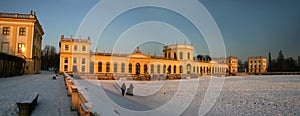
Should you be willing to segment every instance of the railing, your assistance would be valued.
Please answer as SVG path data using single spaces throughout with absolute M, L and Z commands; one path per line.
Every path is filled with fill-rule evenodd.
M 15 56 L 3 53 L 0 53 L 0 77 L 7 77 L 16 76 L 24 74 L 25 62 L 26 61 L 22 58 Z
M 64 74 L 64 78 L 66 87 L 68 91 L 67 95 L 72 97 L 72 103 L 71 110 L 74 111 L 79 111 L 77 112 L 81 115 L 79 116 L 92 116 L 96 114 L 94 113 L 85 105 L 87 102 L 87 101 L 84 97 L 79 91 L 75 85 L 75 81 L 74 78 L 72 78 L 69 74 L 65 73 Z
M 36 17 L 34 15 L 28 14 L 24 14 L 10 13 L 0 13 L 0 17 L 5 18 L 13 18 L 28 19 L 33 19 Z

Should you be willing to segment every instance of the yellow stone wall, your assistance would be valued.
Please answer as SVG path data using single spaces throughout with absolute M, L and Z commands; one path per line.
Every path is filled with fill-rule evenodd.
M 62 35 L 60 43 L 60 72 L 74 72 L 74 69 L 72 67 L 76 66 L 78 68 L 78 72 L 88 73 L 105 74 L 109 73 L 112 74 L 142 74 L 140 75 L 148 74 L 152 75 L 181 74 L 195 74 L 204 75 L 219 74 L 226 75 L 227 64 L 221 64 L 214 62 L 194 61 L 194 49 L 192 45 L 180 44 L 164 46 L 163 51 L 163 56 L 152 56 L 144 54 L 138 48 L 131 54 L 116 54 L 104 52 L 100 53 L 97 52 L 95 53 L 84 52 L 80 51 L 76 52 L 73 50 L 75 45 L 80 46 L 87 46 L 87 48 L 90 48 L 90 39 L 85 40 L 70 38 L 65 38 Z M 79 62 L 75 63 L 73 61 L 73 57 L 78 59 L 83 58 L 87 59 L 85 65 Z M 65 50 L 65 45 L 69 45 L 69 50 Z M 86 67 L 85 71 L 80 70 L 82 66 Z M 65 58 L 67 58 L 69 62 L 65 63 Z M 129 66 L 131 63 L 131 73 L 129 70 Z M 64 71 L 65 66 L 69 67 Z M 180 59 L 180 54 L 182 54 L 182 59 Z M 180 67 L 182 67 L 182 72 L 180 71 Z M 147 69 L 145 72 L 145 65 Z M 174 73 L 174 67 L 176 68 Z M 168 68 L 170 71 L 169 73 Z
M 267 67 L 266 58 L 264 57 L 259 56 L 261 57 L 249 57 L 248 60 L 248 73 L 252 74 L 263 73 L 267 72 Z
M 27 74 L 40 73 L 41 65 L 42 37 L 44 33 L 42 28 L 39 22 L 34 14 L 20 14 L 4 13 L 0 13 L 0 52 L 1 52 L 21 57 L 26 59 L 25 70 L 25 74 Z M 18 52 L 18 44 L 20 43 L 24 44 L 24 52 Z M 4 27 L 9 27 L 9 34 L 4 34 L 3 31 Z M 25 30 L 24 34 L 20 34 L 20 28 L 25 28 Z M 8 49 L 7 50 L 6 45 L 8 45 Z
M 60 46 L 60 64 L 59 71 L 62 72 L 75 72 L 73 71 L 80 72 L 86 72 L 86 73 L 90 72 L 90 66 L 89 68 L 90 58 L 90 41 L 88 38 L 87 40 L 70 38 L 64 38 L 63 34 L 61 37 Z M 83 47 L 85 46 L 85 50 L 82 49 L 84 49 Z M 67 67 L 65 70 L 65 66 L 67 66 Z M 64 61 L 67 59 L 67 62 Z M 66 49 L 67 48 L 69 49 Z

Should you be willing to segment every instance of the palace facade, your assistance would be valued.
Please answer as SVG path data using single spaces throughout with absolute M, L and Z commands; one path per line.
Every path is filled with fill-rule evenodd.
M 226 75 L 228 68 L 228 63 L 218 63 L 215 61 L 201 61 L 194 57 L 194 49 L 193 45 L 183 44 L 167 45 L 163 47 L 162 55 L 159 56 L 147 54 L 142 53 L 138 47 L 133 53 L 129 54 L 116 54 L 108 52 L 98 52 L 98 50 L 92 54 L 90 51 L 90 38 L 83 40 L 84 39 L 66 38 L 61 36 L 59 45 L 60 47 L 60 72 L 72 72 L 87 73 L 91 73 L 104 76 L 110 75 L 114 76 L 135 75 L 149 75 L 152 77 L 162 77 L 168 75 L 172 76 L 175 78 L 186 76 L 215 75 Z
M 259 74 L 267 72 L 267 68 L 266 57 L 258 56 L 260 57 L 249 57 L 248 60 L 248 73 L 251 74 Z
M 38 20 L 35 14 L 32 10 L 30 14 L 5 13 L 0 13 L 0 52 L 24 58 L 26 60 L 25 67 L 25 74 L 27 74 L 40 73 L 41 67 L 41 54 L 42 48 L 41 50 L 42 42 L 42 37 L 44 33 L 43 29 Z

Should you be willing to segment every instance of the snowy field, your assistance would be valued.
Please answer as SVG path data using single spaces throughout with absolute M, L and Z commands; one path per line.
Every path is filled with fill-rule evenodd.
M 60 76 L 55 80 L 52 79 L 53 73 L 42 72 L 42 74 L 30 75 L 21 76 L 5 78 L 0 78 L 0 116 L 18 116 L 18 109 L 16 103 L 17 102 L 27 95 L 34 92 L 39 92 L 38 104 L 35 109 L 32 113 L 32 116 L 77 116 L 77 112 L 70 112 L 71 102 L 71 97 L 67 97 L 67 93 L 64 82 L 62 76 Z
M 166 81 L 153 81 L 149 82 L 135 81 L 125 81 L 127 80 L 117 81 L 77 80 L 77 84 L 80 88 L 86 98 L 91 102 L 90 107 L 100 115 L 114 115 L 118 114 L 123 115 L 177 115 L 190 116 L 202 114 L 215 116 L 216 115 L 285 115 L 300 115 L 300 75 L 291 75 L 287 76 L 283 75 L 278 76 L 257 76 L 235 77 L 226 77 L 222 87 L 222 83 L 209 84 L 213 77 L 201 77 L 198 79 Z M 134 86 L 134 92 L 135 96 L 121 96 L 119 86 L 124 82 L 128 88 L 131 82 Z M 203 99 L 207 96 L 213 96 L 218 95 L 217 99 Z M 223 87 L 219 95 L 218 88 Z M 222 80 L 221 78 L 216 80 Z

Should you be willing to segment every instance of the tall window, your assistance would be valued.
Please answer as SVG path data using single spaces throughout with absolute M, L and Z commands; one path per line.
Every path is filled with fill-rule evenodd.
M 77 58 L 74 57 L 73 59 L 73 63 L 77 63 Z
M 82 58 L 82 64 L 86 64 L 86 59 L 84 58 Z
M 166 73 L 166 65 L 163 65 L 163 73 Z
M 125 73 L 125 63 L 122 63 L 121 66 L 121 72 L 124 73 Z
M 65 50 L 69 51 L 67 50 L 69 50 L 69 45 L 65 45 Z
M 179 68 L 181 74 L 182 72 L 183 74 L 183 67 L 184 66 L 180 65 L 180 70 Z
M 82 72 L 85 72 L 85 66 L 82 66 Z
M 98 72 L 102 72 L 102 62 L 99 62 L 98 65 Z
M 68 65 L 64 65 L 64 71 L 68 71 Z
M 106 64 L 106 72 L 110 72 L 110 63 L 108 61 Z
M 167 70 L 169 74 L 170 72 L 171 74 L 171 65 L 169 65 Z
M 140 73 L 140 64 L 138 62 L 136 65 L 136 74 L 139 75 Z
M 133 64 L 129 63 L 128 70 L 129 73 L 132 73 L 132 65 Z
M 64 59 L 64 63 L 68 63 L 68 59 L 67 57 Z
M 148 69 L 147 64 L 144 64 L 144 73 L 145 75 L 148 71 Z
M 82 46 L 82 51 L 86 51 L 86 46 Z
M 154 71 L 154 66 L 155 65 L 151 64 L 151 72 L 153 75 Z
M 188 51 L 187 58 L 190 59 L 190 53 Z
M 3 42 L 1 43 L 2 49 L 2 51 L 0 52 L 9 53 L 9 43 L 7 42 Z
M 3 27 L 3 31 L 2 34 L 5 35 L 9 35 L 10 31 L 10 28 L 8 27 Z
M 182 61 L 183 58 L 183 54 L 184 53 L 180 52 L 180 56 L 179 56 Z
M 160 74 L 160 65 L 158 63 L 157 68 L 157 73 Z
M 200 73 L 203 73 L 203 70 L 201 66 L 200 69 Z
M 26 28 L 20 28 L 19 31 L 19 35 L 25 35 L 26 33 Z
M 177 59 L 177 55 L 174 51 L 174 59 Z
M 174 65 L 173 70 L 174 74 L 176 74 L 176 65 Z
M 25 45 L 24 43 L 18 43 L 18 53 L 22 53 L 24 51 Z
M 74 45 L 74 51 L 77 51 L 78 50 L 78 46 L 76 45 Z
M 117 64 L 115 61 L 114 66 L 114 72 L 117 73 L 117 68 L 118 70 Z
M 196 70 L 195 66 L 193 66 L 193 67 L 193 71 L 195 74 Z

